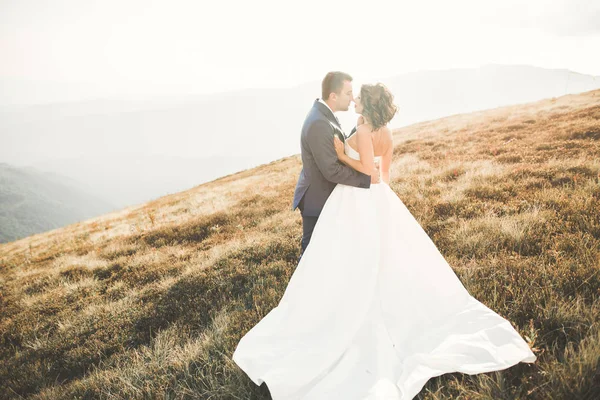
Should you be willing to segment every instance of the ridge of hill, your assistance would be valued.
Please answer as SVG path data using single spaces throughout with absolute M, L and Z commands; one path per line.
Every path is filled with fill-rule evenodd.
M 257 388 L 233 362 L 230 357 L 240 337 L 277 304 L 296 265 L 300 247 L 301 219 L 291 208 L 291 201 L 301 162 L 297 155 L 214 180 L 182 192 L 0 246 L 0 397 L 53 398 L 154 398 L 269 399 L 265 387 Z M 532 365 L 519 364 L 506 370 L 472 376 L 455 372 L 431 379 L 420 394 L 425 399 L 451 399 L 467 395 L 473 398 L 546 399 L 550 398 L 591 399 L 600 398 L 600 191 L 600 90 L 448 117 L 394 130 L 395 147 L 390 185 L 441 251 L 470 294 L 507 319 L 528 342 L 539 359 Z
M 0 163 L 0 243 L 12 241 L 36 233 L 66 225 L 114 210 L 114 206 L 87 191 L 85 185 L 67 177 L 33 168 L 21 168 L 12 166 L 6 163 Z

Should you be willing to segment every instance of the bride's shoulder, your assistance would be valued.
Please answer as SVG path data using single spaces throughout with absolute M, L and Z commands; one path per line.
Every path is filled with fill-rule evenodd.
M 392 132 L 388 125 L 385 125 L 378 129 L 376 133 L 377 133 L 379 137 L 384 138 L 391 138 L 392 136 Z
M 392 138 L 392 132 L 390 128 L 386 125 L 376 130 L 375 131 L 370 124 L 367 123 L 357 126 L 357 134 L 366 135 L 381 137 Z
M 357 126 L 357 129 L 356 134 L 359 135 L 363 136 L 368 135 L 372 135 L 375 133 L 374 132 L 371 125 L 367 123 L 360 124 L 362 125 Z
M 378 146 L 383 146 L 383 148 L 393 147 L 393 137 L 392 132 L 388 125 L 386 125 L 382 127 L 377 131 L 376 138 L 374 139 L 378 144 Z
M 382 126 L 382 133 L 385 137 L 392 138 L 392 132 L 391 128 L 387 125 L 386 124 L 383 128 Z

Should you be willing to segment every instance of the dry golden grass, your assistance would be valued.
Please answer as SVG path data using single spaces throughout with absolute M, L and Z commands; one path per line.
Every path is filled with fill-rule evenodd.
M 128 399 L 132 398 L 269 399 L 266 387 L 257 388 L 230 359 L 238 339 L 278 302 L 295 267 L 300 248 L 301 220 L 290 208 L 294 187 L 302 164 L 296 155 L 116 212 L 0 246 L 0 398 L 64 399 L 79 398 Z M 429 380 L 418 399 L 600 399 L 600 90 L 587 93 L 429 121 L 396 130 L 392 186 L 441 251 L 472 295 L 512 322 L 539 357 L 535 365 L 521 364 L 503 371 L 477 375 L 449 374 Z

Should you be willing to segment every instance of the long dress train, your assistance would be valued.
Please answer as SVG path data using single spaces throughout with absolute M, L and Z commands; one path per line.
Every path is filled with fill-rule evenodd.
M 408 400 L 414 398 L 430 378 L 449 372 L 473 374 L 504 369 L 521 362 L 532 363 L 537 359 L 527 344 L 509 322 L 470 295 L 429 237 L 402 202 L 386 183 L 379 183 L 365 189 L 338 184 L 326 202 L 316 225 L 310 242 L 293 274 L 278 305 L 241 338 L 232 358 L 257 386 L 265 381 L 274 400 Z M 359 159 L 358 153 L 346 144 L 346 151 L 352 158 Z

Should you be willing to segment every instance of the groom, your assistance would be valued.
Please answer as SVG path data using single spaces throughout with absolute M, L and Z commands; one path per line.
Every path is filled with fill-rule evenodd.
M 303 124 L 301 131 L 301 154 L 303 166 L 295 190 L 293 202 L 293 210 L 299 208 L 302 216 L 303 226 L 303 233 L 300 258 L 309 244 L 314 228 L 324 204 L 335 187 L 338 183 L 361 188 L 369 188 L 371 183 L 379 183 L 379 175 L 370 176 L 357 171 L 339 161 L 334 146 L 334 134 L 344 141 L 346 137 L 334 113 L 338 111 L 347 111 L 353 98 L 352 89 L 352 77 L 344 72 L 328 72 L 322 82 L 322 97 L 315 101 Z

